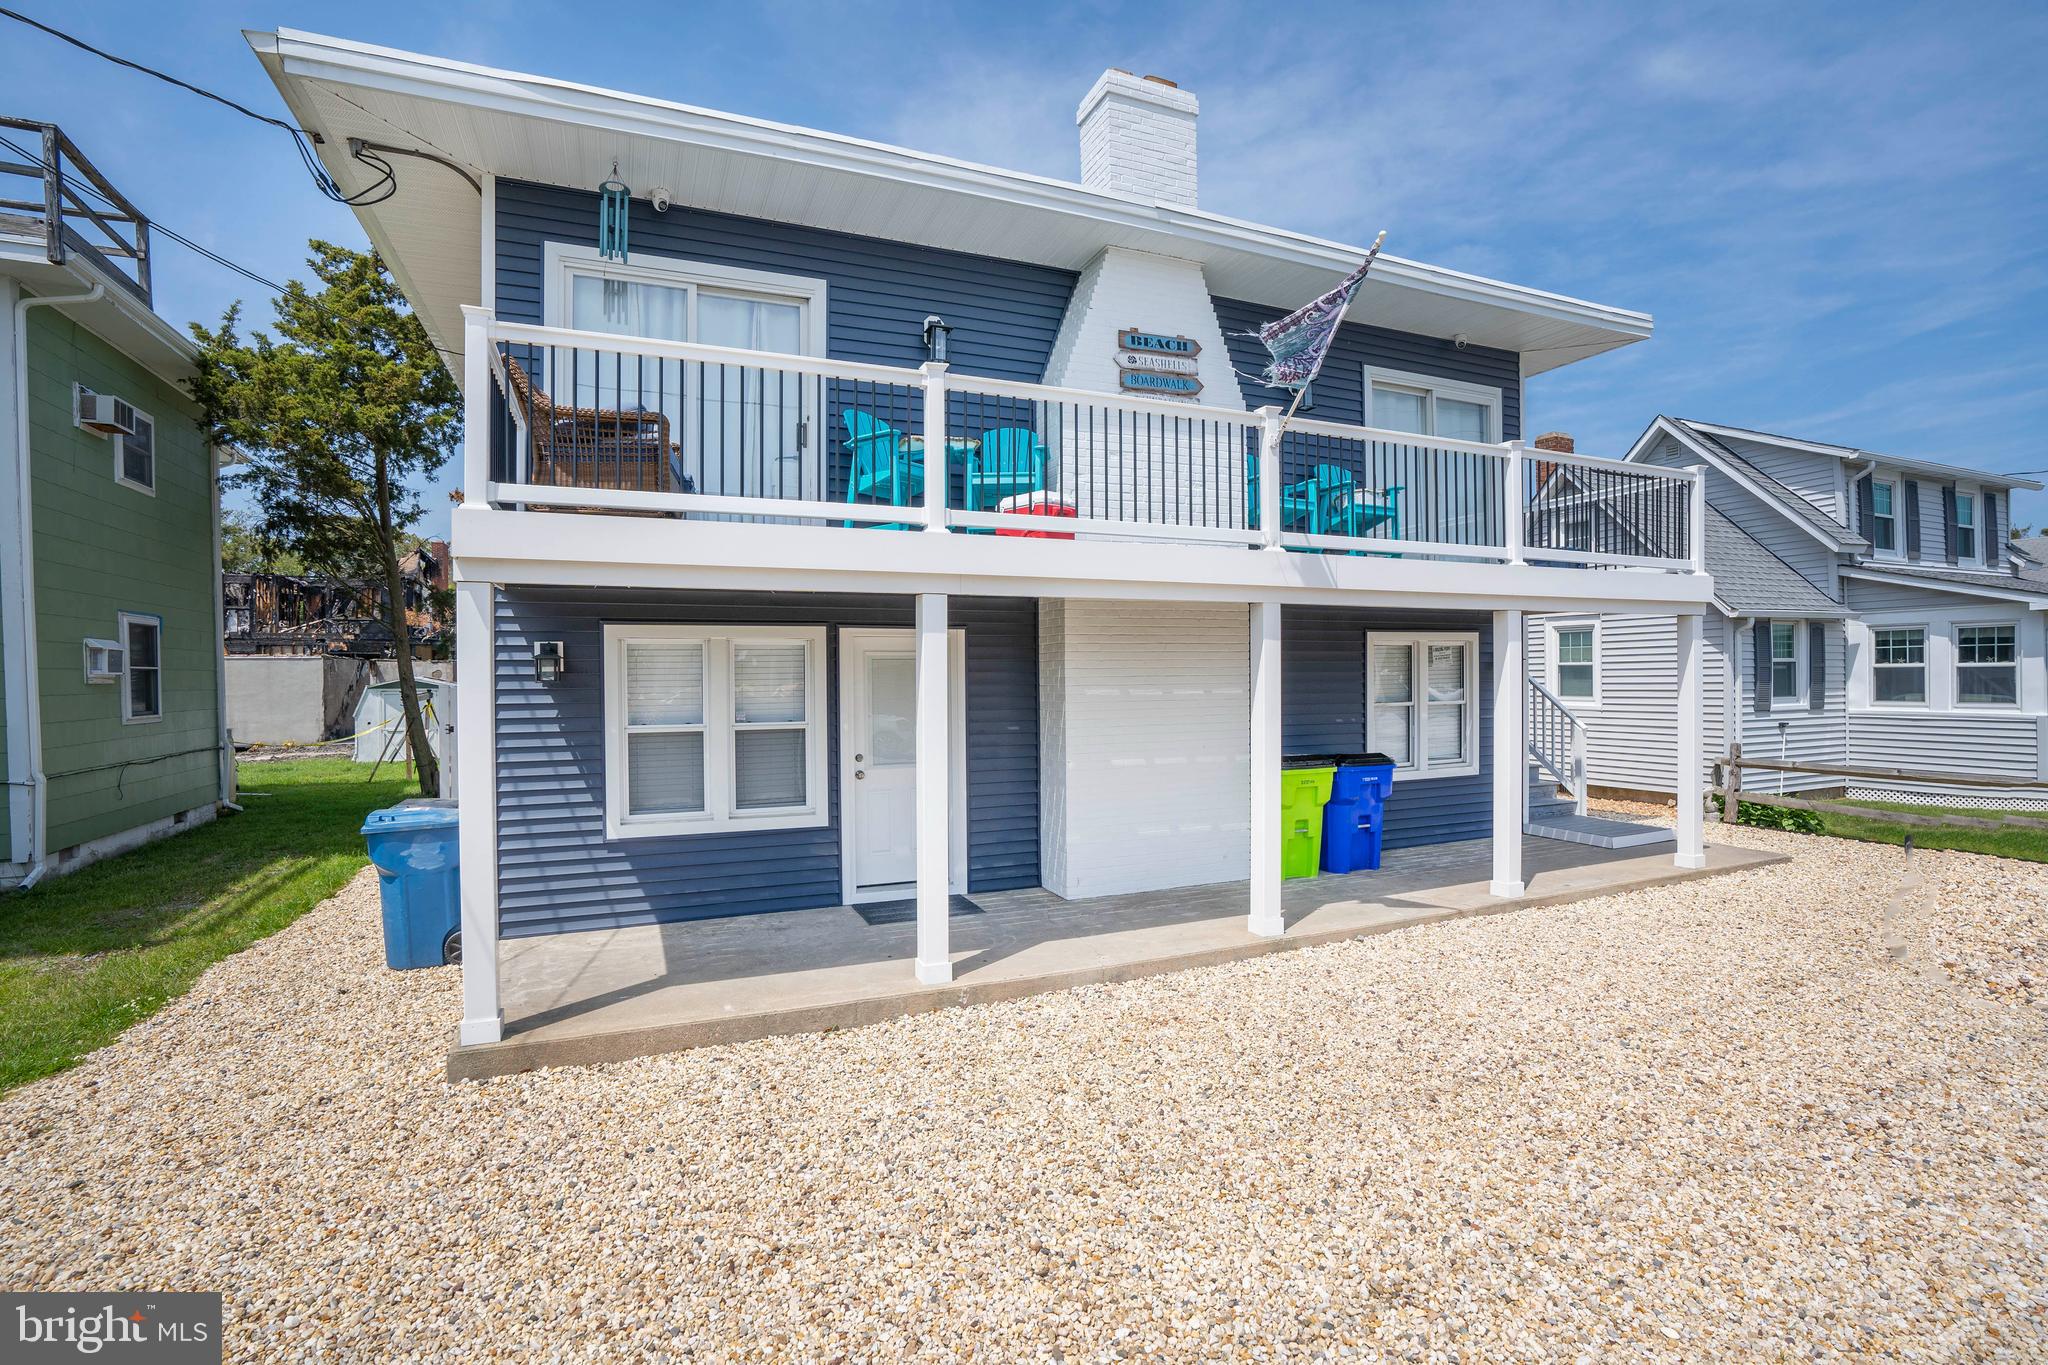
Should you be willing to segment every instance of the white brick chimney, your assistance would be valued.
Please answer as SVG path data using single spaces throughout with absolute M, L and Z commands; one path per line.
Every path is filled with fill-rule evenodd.
M 1088 188 L 1192 207 L 1197 204 L 1197 159 L 1196 124 L 1200 106 L 1195 96 L 1158 76 L 1139 77 L 1116 68 L 1104 72 L 1081 102 L 1077 112 L 1081 158 L 1081 183 Z

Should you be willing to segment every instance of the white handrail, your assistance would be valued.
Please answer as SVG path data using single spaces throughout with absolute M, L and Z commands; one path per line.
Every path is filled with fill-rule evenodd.
M 914 388 L 923 384 L 923 374 L 918 370 L 787 353 L 758 351 L 559 328 L 500 322 L 492 325 L 490 335 L 495 340 L 566 350 L 588 350 L 710 364 L 781 370 L 820 377 L 875 382 Z
M 1587 808 L 1586 754 L 1586 728 L 1584 722 L 1557 696 L 1537 678 L 1525 679 L 1531 701 L 1547 703 L 1545 718 L 1554 724 L 1545 727 L 1532 715 L 1526 728 L 1528 752 L 1573 798 L 1575 813 L 1585 815 Z M 1555 755 L 1540 741 L 1545 728 L 1557 728 L 1555 723 L 1561 723 L 1566 733 L 1566 755 Z

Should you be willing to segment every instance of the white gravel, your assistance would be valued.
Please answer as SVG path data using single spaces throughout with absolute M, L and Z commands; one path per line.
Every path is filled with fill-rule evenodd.
M 439 1074 L 459 996 L 454 970 L 392 974 L 381 968 L 367 876 L 285 932 L 217 966 L 187 995 L 73 1071 L 0 1099 L 0 1286 L 224 1290 L 231 1359 L 1111 1359 L 2041 1358 L 2048 1355 L 2048 1001 L 2048 868 L 1951 853 L 1920 854 L 1924 886 L 1904 885 L 1897 849 L 1747 830 L 1712 836 L 1796 851 L 1795 863 L 1568 907 L 1471 920 L 1159 979 L 623 1064 L 451 1086 Z

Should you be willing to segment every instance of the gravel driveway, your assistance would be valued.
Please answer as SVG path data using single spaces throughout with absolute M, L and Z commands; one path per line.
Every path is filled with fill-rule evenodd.
M 705 1358 L 1315 1358 L 2040 1358 L 2048 1354 L 2048 1000 L 2048 868 L 1949 852 L 1920 855 L 1927 891 L 1901 890 L 1897 849 L 1744 830 L 1733 839 L 1796 851 L 1795 863 L 1567 907 L 1471 920 L 1217 968 L 857 1029 L 461 1086 L 440 1079 L 459 996 L 455 970 L 383 971 L 368 875 L 291 928 L 210 970 L 194 991 L 73 1071 L 0 1100 L 0 1260 L 7 1288 L 224 1289 L 231 1359 Z

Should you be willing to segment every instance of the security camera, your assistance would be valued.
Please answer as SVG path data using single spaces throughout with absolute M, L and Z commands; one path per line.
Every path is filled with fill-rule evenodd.
M 650 202 L 656 212 L 666 212 L 671 205 L 672 199 L 671 191 L 663 187 L 656 187 L 650 191 Z
M 1460 332 L 1452 338 L 1455 349 L 1462 352 L 1468 349 L 1470 344 L 1469 336 Z M 657 207 L 663 207 L 658 201 Z

